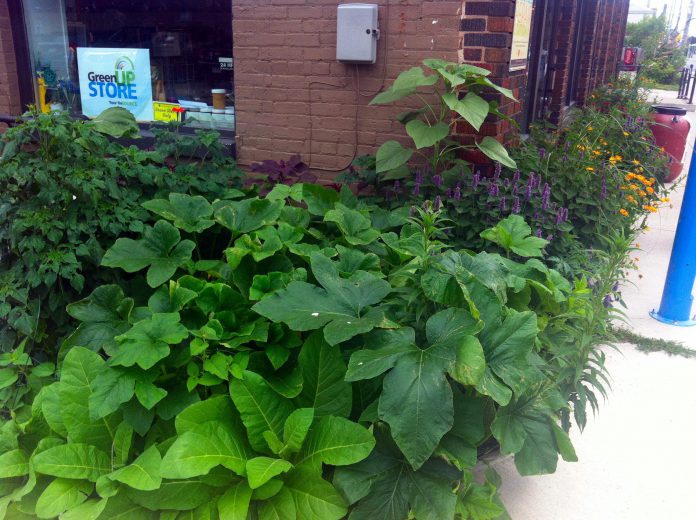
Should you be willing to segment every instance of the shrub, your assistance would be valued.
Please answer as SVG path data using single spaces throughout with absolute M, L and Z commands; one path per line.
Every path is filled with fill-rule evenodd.
M 37 343 L 50 352 L 67 330 L 66 304 L 88 293 L 101 283 L 116 280 L 111 274 L 97 269 L 104 249 L 119 235 L 141 231 L 150 217 L 140 204 L 153 197 L 175 191 L 217 196 L 239 181 L 240 175 L 233 161 L 223 156 L 215 133 L 208 132 L 186 137 L 159 130 L 154 150 L 142 150 L 134 146 L 125 146 L 109 138 L 105 134 L 130 137 L 137 128 L 131 115 L 122 109 L 112 109 L 92 122 L 74 120 L 63 114 L 29 114 L 21 124 L 5 133 L 0 141 L 0 309 L 0 351 L 8 351 L 23 337 L 31 338 L 28 348 Z M 173 141 L 176 151 L 169 146 Z
M 391 211 L 358 200 L 347 190 L 338 192 L 311 185 L 278 185 L 263 198 L 250 194 L 210 203 L 203 197 L 175 193 L 144 205 L 162 219 L 143 229 L 142 238 L 120 237 L 104 254 L 103 265 L 127 271 L 118 283 L 97 287 L 90 296 L 69 306 L 68 313 L 81 323 L 63 345 L 60 377 L 1 424 L 0 475 L 7 512 L 47 518 L 109 518 L 128 510 L 133 518 L 184 511 L 193 517 L 288 518 L 323 520 L 350 518 L 441 519 L 497 518 L 505 512 L 495 494 L 499 481 L 491 472 L 483 484 L 472 480 L 479 447 L 494 438 L 525 475 L 554 471 L 559 453 L 567 460 L 576 460 L 567 434 L 557 423 L 567 409 L 567 391 L 555 381 L 562 369 L 542 335 L 554 318 L 574 313 L 584 286 L 575 286 L 538 260 L 546 240 L 535 237 L 519 215 L 505 219 L 484 233 L 504 254 L 472 253 L 446 244 L 448 222 L 430 204 L 409 216 L 406 207 Z

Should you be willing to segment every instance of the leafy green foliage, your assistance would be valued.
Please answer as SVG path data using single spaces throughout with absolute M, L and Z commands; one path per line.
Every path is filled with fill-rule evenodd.
M 41 114 L 34 112 L 21 124 L 5 132 L 0 140 L 0 299 L 0 352 L 10 352 L 24 338 L 30 338 L 27 350 L 50 358 L 70 328 L 65 308 L 67 304 L 83 297 L 101 285 L 121 279 L 112 271 L 98 269 L 104 252 L 117 237 L 142 232 L 146 224 L 155 220 L 141 205 L 145 201 L 165 219 L 171 219 L 188 232 L 213 224 L 202 219 L 210 204 L 201 197 L 188 198 L 189 205 L 183 208 L 179 197 L 168 198 L 171 192 L 186 192 L 197 195 L 224 196 L 232 185 L 239 185 L 240 173 L 232 160 L 225 156 L 216 134 L 209 132 L 185 136 L 159 128 L 153 150 L 143 150 L 133 146 L 125 146 L 107 137 L 135 137 L 140 132 L 131 114 L 121 108 L 110 108 L 91 122 L 74 120 L 61 113 Z M 193 242 L 178 243 L 178 228 L 157 223 L 132 258 L 115 260 L 117 264 L 134 269 L 149 266 L 150 282 L 157 286 L 170 270 L 179 267 L 193 248 Z M 73 339 L 75 344 L 87 346 L 102 340 L 109 342 L 115 337 L 108 327 L 116 327 L 126 309 L 113 309 L 115 314 L 107 319 L 103 316 L 82 328 Z M 154 264 L 149 263 L 153 253 L 157 258 Z M 118 256 L 117 249 L 110 256 Z
M 262 198 L 253 190 L 239 197 L 202 202 L 197 196 L 179 194 L 145 205 L 163 219 L 137 237 L 120 237 L 104 255 L 105 263 L 130 273 L 122 285 L 103 284 L 68 309 L 79 324 L 63 343 L 58 377 L 44 369 L 52 383 L 29 395 L 35 400 L 28 412 L 0 423 L 0 456 L 8 484 L 0 493 L 8 511 L 31 504 L 28 515 L 96 518 L 149 518 L 154 515 L 197 518 L 317 519 L 374 518 L 429 520 L 495 518 L 505 514 L 496 493 L 499 483 L 492 477 L 482 484 L 472 482 L 471 471 L 482 443 L 499 442 L 504 453 L 514 453 L 520 473 L 531 474 L 554 470 L 559 455 L 569 461 L 575 458 L 561 419 L 568 416 L 567 389 L 573 384 L 545 335 L 553 318 L 575 312 L 570 303 L 575 288 L 537 258 L 540 242 L 529 240 L 529 230 L 509 220 L 486 232 L 512 257 L 449 248 L 443 216 L 429 205 L 406 218 L 403 210 L 388 211 L 356 199 L 347 189 L 339 193 L 319 186 L 297 185 L 275 189 Z M 17 351 L 7 358 L 10 386 L 25 358 Z M 191 243 L 185 257 L 170 262 L 178 245 Z M 35 498 L 49 488 L 65 500 Z
M 425 60 L 423 63 L 429 73 L 421 67 L 414 67 L 401 73 L 390 87 L 376 96 L 370 103 L 376 105 L 391 104 L 404 98 L 417 95 L 425 107 L 402 114 L 398 118 L 413 141 L 415 150 L 404 148 L 399 142 L 391 140 L 382 144 L 376 155 L 376 174 L 382 174 L 384 180 L 401 178 L 403 169 L 415 152 L 426 158 L 433 174 L 462 174 L 466 162 L 455 157 L 457 151 L 474 147 L 462 145 L 449 135 L 458 122 L 467 122 L 478 131 L 489 114 L 505 117 L 497 109 L 496 102 L 487 102 L 479 95 L 492 88 L 510 99 L 515 99 L 511 91 L 493 84 L 486 76 L 489 71 L 471 65 L 451 63 L 438 60 Z M 484 137 L 475 147 L 493 160 L 514 168 L 515 164 L 501 144 L 491 137 Z M 421 94 L 426 94 L 436 98 L 438 103 L 429 104 Z M 421 149 L 429 149 L 429 155 L 422 155 Z

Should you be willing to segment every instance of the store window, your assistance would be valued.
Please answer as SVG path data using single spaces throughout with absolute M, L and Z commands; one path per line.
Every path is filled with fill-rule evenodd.
M 22 0 L 37 103 L 41 110 L 67 110 L 76 115 L 95 116 L 95 112 L 113 105 L 129 109 L 141 122 L 188 119 L 193 126 L 234 130 L 234 97 L 232 39 L 232 0 Z

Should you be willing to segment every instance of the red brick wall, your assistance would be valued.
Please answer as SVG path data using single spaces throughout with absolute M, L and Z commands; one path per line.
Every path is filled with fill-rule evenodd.
M 0 0 L 0 114 L 16 115 L 20 113 L 19 87 L 17 80 L 16 60 L 15 55 L 7 1 L 5 0 Z
M 490 79 L 501 86 L 511 89 L 518 100 L 522 99 L 527 79 L 527 70 L 509 72 L 509 66 L 515 10 L 514 0 L 464 0 L 464 10 L 461 23 L 462 35 L 461 61 L 474 64 L 491 71 Z M 482 127 L 479 135 L 492 136 L 503 142 L 509 141 L 516 133 L 509 121 L 498 117 L 489 117 Z M 522 107 L 520 102 L 513 101 L 497 93 L 486 94 L 487 100 L 497 102 L 502 113 L 513 118 L 520 114 Z M 466 145 L 472 143 L 476 132 L 469 124 L 461 124 L 457 129 Z
M 551 62 L 554 69 L 550 84 L 551 92 L 551 99 L 548 107 L 551 120 L 556 123 L 561 119 L 567 108 L 566 102 L 570 78 L 570 69 L 573 65 L 573 61 L 576 29 L 579 22 L 578 17 L 579 12 L 577 0 L 558 0 L 558 5 L 555 47 L 551 55 Z
M 233 0 L 237 151 L 240 164 L 245 165 L 265 159 L 283 159 L 297 152 L 315 169 L 340 170 L 348 166 L 355 155 L 373 153 L 380 144 L 389 139 L 407 140 L 403 126 L 394 120 L 395 115 L 404 110 L 403 106 L 368 106 L 369 101 L 382 88 L 384 73 L 386 86 L 401 72 L 420 63 L 424 58 L 439 58 L 457 62 L 462 0 L 390 0 L 387 14 L 386 0 L 378 0 L 382 38 L 378 44 L 378 60 L 374 65 L 347 65 L 335 60 L 336 18 L 338 0 L 267 0 L 261 3 L 256 0 Z

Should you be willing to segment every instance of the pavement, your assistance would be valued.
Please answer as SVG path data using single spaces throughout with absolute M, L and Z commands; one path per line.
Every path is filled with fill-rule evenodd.
M 696 359 L 670 356 L 661 352 L 644 354 L 631 345 L 623 344 L 616 350 L 606 349 L 607 366 L 612 379 L 612 390 L 595 417 L 590 417 L 586 429 L 581 433 L 575 428 L 570 432 L 580 462 L 568 463 L 561 460 L 555 474 L 536 477 L 520 477 L 511 458 L 498 460 L 493 466 L 503 477 L 501 496 L 513 520 L 695 520 L 696 513 Z M 676 327 L 657 322 L 648 315 L 649 311 L 659 306 L 681 204 L 685 180 L 684 173 L 670 197 L 674 208 L 665 207 L 649 218 L 650 230 L 638 238 L 640 271 L 630 275 L 631 284 L 622 289 L 627 308 L 628 328 L 644 336 L 679 341 L 685 346 L 696 350 L 696 327 Z M 686 116 L 692 125 L 684 161 L 688 168 L 696 135 L 696 113 L 690 111 Z M 671 91 L 654 91 L 650 94 L 664 104 L 682 104 Z

